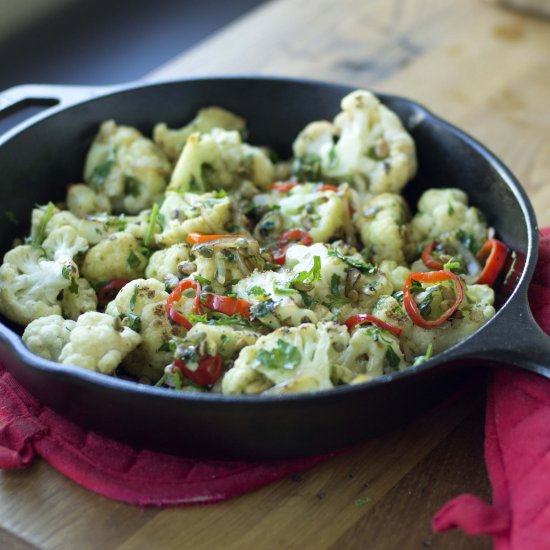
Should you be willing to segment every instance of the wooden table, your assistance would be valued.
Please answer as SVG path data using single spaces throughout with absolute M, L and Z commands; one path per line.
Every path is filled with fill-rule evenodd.
M 484 383 L 481 378 L 468 397 L 453 403 L 306 472 L 228 502 L 213 506 L 170 510 L 142 509 L 113 502 L 84 490 L 41 461 L 24 471 L 0 472 L 0 548 L 127 548 L 268 548 L 471 549 L 491 547 L 489 538 L 469 538 L 458 532 L 434 536 L 429 525 L 432 516 L 445 501 L 466 490 L 491 499 L 483 459 Z M 412 97 L 474 135 L 505 160 L 525 186 L 533 200 L 541 225 L 550 224 L 550 173 L 550 24 L 475 0 L 273 0 L 244 17 L 150 76 L 155 79 L 197 75 L 246 73 L 300 76 L 330 80 Z

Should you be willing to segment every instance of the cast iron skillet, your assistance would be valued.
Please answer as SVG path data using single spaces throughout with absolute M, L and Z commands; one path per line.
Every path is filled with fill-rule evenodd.
M 534 213 L 523 189 L 506 167 L 482 145 L 411 100 L 380 94 L 381 101 L 397 112 L 416 140 L 420 172 L 407 188 L 408 198 L 414 202 L 426 187 L 455 186 L 466 190 L 472 203 L 482 209 L 502 240 L 514 251 L 497 289 L 498 313 L 474 335 L 422 365 L 362 385 L 342 387 L 313 394 L 265 397 L 188 394 L 147 386 L 53 363 L 30 354 L 10 324 L 0 325 L 0 349 L 2 362 L 39 400 L 85 426 L 136 445 L 191 455 L 243 458 L 279 458 L 319 453 L 350 445 L 406 419 L 436 403 L 456 387 L 468 371 L 466 366 L 504 362 L 549 377 L 550 340 L 534 321 L 527 302 L 527 290 L 537 259 L 538 231 Z M 109 89 L 51 86 L 25 86 L 13 88 L 0 95 L 0 117 L 22 105 L 45 105 L 51 107 L 0 137 L 1 208 L 13 212 L 23 222 L 15 228 L 4 214 L 0 216 L 0 252 L 9 250 L 13 237 L 26 234 L 32 205 L 62 198 L 68 182 L 80 181 L 85 154 L 100 122 L 113 117 L 118 123 L 131 124 L 148 134 L 159 120 L 177 128 L 188 121 L 200 107 L 216 104 L 247 117 L 251 143 L 274 145 L 283 156 L 288 155 L 294 136 L 310 121 L 335 116 L 342 97 L 351 91 L 350 87 L 309 81 L 265 78 L 213 78 L 149 84 L 133 84 Z

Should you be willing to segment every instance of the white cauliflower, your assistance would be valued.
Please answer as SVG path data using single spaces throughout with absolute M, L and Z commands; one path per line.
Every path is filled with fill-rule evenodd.
M 165 305 L 168 294 L 164 288 L 164 284 L 155 279 L 137 279 L 128 283 L 120 290 L 115 299 L 106 307 L 106 313 L 116 318 L 123 318 L 123 324 L 128 325 L 141 334 L 141 343 L 123 360 L 123 368 L 129 373 L 135 376 L 142 381 L 155 382 L 162 376 L 164 369 L 173 360 L 173 352 L 166 346 L 174 336 L 180 336 L 186 331 L 177 325 L 173 325 L 166 316 Z
M 351 383 L 359 375 L 365 375 L 370 379 L 399 370 L 404 370 L 407 366 L 400 345 L 399 339 L 390 332 L 373 325 L 369 326 L 360 326 L 354 330 L 348 345 L 341 358 L 342 372 L 346 374 L 341 378 L 344 383 Z
M 70 333 L 76 325 L 75 321 L 65 319 L 59 315 L 50 315 L 33 320 L 26 328 L 22 337 L 23 341 L 29 350 L 39 356 L 52 361 L 58 361 L 63 347 L 69 342 L 70 337 Z
M 134 128 L 126 126 L 117 126 L 114 121 L 107 121 L 102 124 L 87 156 L 84 171 L 84 179 L 95 191 L 108 197 L 115 210 L 133 214 L 150 207 L 161 198 L 171 172 L 171 165 L 161 149 Z
M 180 194 L 169 190 L 159 211 L 163 221 L 163 230 L 155 235 L 156 243 L 162 247 L 168 247 L 185 241 L 189 233 L 195 231 L 208 234 L 224 234 L 229 232 L 225 227 L 232 221 L 233 215 L 231 201 L 226 195 L 220 196 L 216 193 L 207 193 L 200 195 L 189 193 Z
M 72 259 L 78 254 L 86 251 L 89 247 L 87 240 L 79 236 L 76 230 L 70 226 L 63 226 L 52 230 L 42 244 L 42 246 L 48 257 L 54 260 Z
M 401 195 L 392 193 L 381 193 L 366 200 L 361 210 L 355 213 L 353 220 L 360 232 L 362 242 L 369 252 L 369 257 L 377 264 L 384 260 L 392 260 L 400 264 L 405 264 L 406 228 L 405 224 L 410 220 L 410 213 L 406 202 Z
M 298 175 L 305 174 L 309 178 L 316 173 L 321 177 L 350 181 L 358 190 L 377 194 L 384 192 L 399 192 L 416 173 L 417 166 L 414 142 L 395 113 L 380 103 L 378 99 L 368 91 L 358 90 L 346 96 L 341 103 L 342 111 L 334 120 L 332 124 L 326 121 L 314 122 L 305 127 L 294 142 L 293 147 Z
M 332 379 L 333 373 L 340 360 L 340 355 L 349 342 L 349 335 L 346 327 L 332 322 L 327 322 L 316 325 L 309 323 L 290 328 L 283 327 L 265 336 L 260 337 L 255 344 L 244 348 L 235 362 L 233 368 L 228 371 L 222 381 L 222 390 L 223 394 L 257 393 L 266 392 L 274 394 L 308 392 L 331 388 L 335 385 Z
M 470 238 L 474 249 L 479 249 L 487 239 L 487 225 L 483 216 L 477 208 L 468 206 L 468 197 L 462 190 L 454 188 L 447 188 L 443 189 L 430 189 L 423 193 L 418 203 L 418 210 L 411 222 L 411 238 L 417 246 L 429 240 L 444 240 L 450 236 L 458 238 L 462 235 Z
M 176 161 L 186 143 L 189 136 L 194 133 L 207 133 L 216 128 L 220 128 L 226 130 L 238 130 L 241 134 L 244 132 L 246 123 L 244 119 L 220 107 L 213 106 L 199 110 L 195 118 L 185 126 L 179 129 L 169 129 L 165 123 L 159 123 L 154 127 L 153 134 L 153 138 L 155 142 L 172 162 Z
M 220 354 L 224 360 L 233 360 L 244 347 L 254 344 L 258 338 L 259 334 L 249 329 L 240 326 L 230 325 L 216 325 L 199 322 L 192 327 L 187 334 L 184 339 L 178 342 L 178 347 L 194 346 L 196 352 L 199 357 L 206 355 L 214 356 Z
M 42 249 L 28 245 L 20 245 L 11 250 L 5 255 L 3 264 L 0 268 L 0 312 L 13 321 L 20 324 L 25 325 L 40 317 L 61 314 L 60 294 L 66 289 L 78 278 L 78 269 L 75 263 L 66 258 L 54 261 L 48 260 L 44 257 Z
M 148 259 L 141 250 L 141 246 L 138 240 L 128 233 L 116 233 L 89 249 L 85 256 L 81 270 L 83 276 L 94 284 L 104 283 L 116 278 L 135 279 L 143 276 Z
M 96 192 L 89 186 L 83 183 L 70 185 L 67 192 L 66 199 L 67 207 L 71 213 L 80 218 L 84 218 L 91 215 L 102 214 L 100 213 L 110 214 L 112 210 L 111 202 L 107 196 Z
M 243 182 L 250 182 L 256 187 L 265 188 L 273 181 L 274 173 L 274 166 L 265 152 L 261 149 L 242 142 L 238 131 L 227 131 L 217 128 L 206 134 L 195 133 L 190 135 L 174 169 L 168 189 L 184 193 L 188 192 L 203 193 L 210 190 L 223 189 L 237 189 Z
M 77 320 L 80 315 L 89 311 L 94 311 L 97 309 L 98 299 L 95 291 L 86 279 L 79 277 L 72 282 L 68 289 L 63 290 L 63 295 L 61 301 L 62 314 L 69 319 Z
M 260 208 L 267 206 L 269 209 L 259 221 L 255 230 L 255 236 L 260 240 L 265 241 L 275 238 L 285 231 L 294 228 L 299 228 L 306 231 L 315 242 L 325 242 L 331 239 L 345 236 L 346 226 L 349 221 L 349 189 L 347 185 L 340 186 L 337 190 L 327 189 L 318 184 L 307 183 L 302 185 L 296 185 L 286 193 L 273 191 L 268 195 L 257 195 L 253 200 L 253 204 Z
M 70 334 L 69 342 L 63 348 L 59 357 L 61 363 L 107 374 L 112 374 L 125 357 L 140 344 L 141 338 L 139 334 L 127 327 L 122 327 L 118 320 L 109 315 L 96 312 L 87 312 L 80 316 Z
M 196 266 L 189 263 L 189 257 L 191 246 L 185 243 L 175 244 L 165 249 L 158 250 L 151 255 L 145 273 L 146 278 L 153 278 L 164 283 L 171 282 L 173 278 L 181 275 L 180 266 L 187 271 L 184 272 L 188 274 L 196 270 Z

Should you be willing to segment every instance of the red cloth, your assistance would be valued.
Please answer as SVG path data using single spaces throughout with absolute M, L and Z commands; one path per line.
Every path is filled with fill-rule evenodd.
M 490 506 L 474 495 L 464 494 L 448 502 L 435 516 L 432 523 L 433 529 L 437 532 L 459 527 L 469 534 L 492 535 L 496 550 L 550 550 L 550 380 L 525 372 L 518 372 L 511 369 L 498 369 L 493 372 L 489 386 L 486 416 L 485 457 L 493 492 L 493 502 Z M 542 231 L 539 262 L 529 292 L 529 298 L 533 313 L 541 327 L 550 335 L 550 227 Z

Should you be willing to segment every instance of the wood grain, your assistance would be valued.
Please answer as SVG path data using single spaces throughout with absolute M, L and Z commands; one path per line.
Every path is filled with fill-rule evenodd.
M 219 505 L 182 509 L 142 509 L 110 501 L 75 485 L 40 460 L 26 471 L 0 472 L 0 548 L 110 549 L 191 548 L 265 548 L 473 549 L 490 547 L 489 539 L 467 537 L 459 532 L 434 536 L 429 520 L 445 501 L 466 490 L 490 500 L 490 490 L 483 464 L 483 411 L 484 387 L 482 382 L 469 395 L 399 429 L 370 441 L 311 470 Z M 272 0 L 149 76 L 154 79 L 201 75 L 246 73 L 299 76 L 335 81 L 412 97 L 474 135 L 501 156 L 528 189 L 541 224 L 550 224 L 550 111 L 547 106 L 550 87 L 550 24 L 475 0 L 330 0 Z

